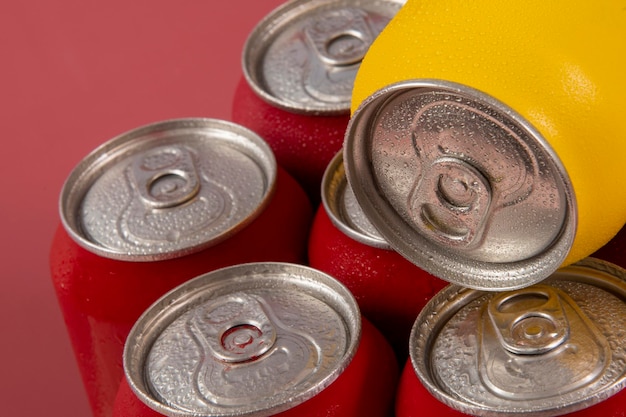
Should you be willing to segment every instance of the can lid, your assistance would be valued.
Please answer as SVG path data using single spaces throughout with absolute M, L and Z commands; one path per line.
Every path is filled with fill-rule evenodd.
M 259 136 L 247 129 L 226 121 L 201 118 L 189 118 L 164 121 L 137 128 L 112 139 L 94 150 L 77 165 L 66 180 L 60 196 L 60 215 L 65 228 L 78 244 L 99 255 L 115 259 L 134 261 L 152 261 L 178 257 L 195 252 L 225 240 L 250 223 L 265 207 L 270 200 L 274 189 L 277 166 L 271 149 Z
M 308 0 L 292 0 L 277 8 L 260 21 L 250 34 L 244 46 L 242 58 L 243 73 L 249 85 L 261 98 L 276 107 L 296 113 L 332 115 L 349 113 L 352 89 L 357 71 L 366 52 L 373 41 L 407 0 L 368 0 L 364 1 L 342 0 L 323 0 L 312 2 Z
M 155 410 L 167 416 L 270 416 L 293 407 L 313 397 L 333 382 L 345 369 L 353 358 L 360 340 L 361 320 L 356 301 L 345 287 L 329 275 L 305 266 L 282 263 L 250 263 L 225 268 L 202 275 L 174 289 L 151 306 L 138 320 L 129 334 L 124 351 L 124 369 L 130 386 L 142 401 Z
M 343 160 L 343 152 L 339 151 L 329 164 L 322 179 L 322 188 L 321 193 L 323 206 L 333 224 L 346 235 L 359 242 L 374 247 L 384 249 L 391 250 L 391 246 L 388 243 L 380 234 L 365 215 L 357 201 L 345 175 Z
M 511 415 L 556 416 L 587 408 L 615 394 L 626 386 L 626 337 L 623 330 L 626 325 L 626 270 L 599 260 L 588 258 L 578 263 L 561 269 L 542 283 L 521 289 L 501 293 L 480 291 L 453 285 L 447 287 L 434 297 L 420 314 L 413 327 L 409 344 L 412 366 L 425 387 L 437 398 L 452 408 L 471 415 Z
M 562 264 L 573 242 L 577 221 L 575 196 L 567 172 L 548 143 L 529 123 L 507 106 L 490 96 L 469 87 L 444 80 L 406 80 L 386 87 L 366 99 L 353 115 L 348 126 L 344 148 L 344 163 L 348 180 L 362 209 L 375 227 L 394 249 L 421 268 L 445 280 L 475 289 L 496 290 L 520 288 L 545 279 Z

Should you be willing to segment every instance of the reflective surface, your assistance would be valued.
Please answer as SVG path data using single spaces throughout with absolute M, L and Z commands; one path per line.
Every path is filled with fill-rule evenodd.
M 333 114 L 345 114 L 349 112 L 353 82 L 361 62 L 373 41 L 404 4 L 404 0 L 371 0 L 356 2 L 341 0 L 327 0 L 315 2 L 296 0 L 287 3 L 264 18 L 250 35 L 244 49 L 243 59 L 244 73 L 248 82 L 258 95 L 273 105 L 296 113 Z
M 383 88 L 368 98 L 354 114 L 349 125 L 344 146 L 344 163 L 348 180 L 366 215 L 392 247 L 420 267 L 451 282 L 477 289 L 511 289 L 529 285 L 545 278 L 560 266 L 572 244 L 577 224 L 576 202 L 569 178 L 558 157 L 540 134 L 520 116 L 501 102 L 475 89 L 441 80 L 409 80 Z
M 543 283 L 513 291 L 500 293 L 476 291 L 456 286 L 449 286 L 432 299 L 419 316 L 413 328 L 410 343 L 411 363 L 421 381 L 433 395 L 451 407 L 470 415 L 515 415 L 530 413 L 534 416 L 556 416 L 590 407 L 623 389 L 626 384 L 626 366 L 622 359 L 626 352 L 623 330 L 626 318 L 626 280 L 626 271 L 611 264 L 589 258 L 559 270 Z
M 172 416 L 205 415 L 236 416 L 269 416 L 294 407 L 315 396 L 337 379 L 347 367 L 356 353 L 361 335 L 361 317 L 356 301 L 347 288 L 325 273 L 301 265 L 269 262 L 237 265 L 208 273 L 186 282 L 161 298 L 138 319 L 129 336 L 124 351 L 124 370 L 130 386 L 144 403 L 161 413 Z
M 271 149 L 257 134 L 245 128 L 222 120 L 203 118 L 184 118 L 158 122 L 137 128 L 111 139 L 84 158 L 68 177 L 60 196 L 60 213 L 66 230 L 80 245 L 101 256 L 132 261 L 150 261 L 174 258 L 198 251 L 227 239 L 255 219 L 271 199 L 274 189 L 277 166 Z

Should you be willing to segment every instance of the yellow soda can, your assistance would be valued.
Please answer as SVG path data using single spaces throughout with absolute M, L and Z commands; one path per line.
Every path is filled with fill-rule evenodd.
M 352 96 L 352 114 L 344 145 L 345 173 L 366 216 L 395 249 L 427 271 L 449 281 L 474 288 L 492 290 L 520 288 L 542 280 L 559 268 L 588 256 L 609 241 L 626 222 L 626 0 L 579 1 L 409 0 L 371 45 L 356 76 Z

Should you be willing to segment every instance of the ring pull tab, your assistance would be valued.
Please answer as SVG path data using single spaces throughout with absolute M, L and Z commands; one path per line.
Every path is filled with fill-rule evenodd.
M 244 293 L 235 293 L 217 299 L 202 309 L 198 310 L 192 318 L 190 323 L 192 331 L 207 346 L 217 359 L 230 363 L 237 363 L 249 361 L 259 357 L 268 351 L 275 344 L 277 335 L 276 330 L 270 319 L 265 313 L 260 303 L 253 297 Z
M 303 29 L 305 41 L 313 51 L 307 73 L 303 80 L 305 91 L 316 99 L 325 102 L 336 102 L 349 100 L 355 76 L 359 66 L 373 40 L 372 30 L 366 20 L 366 13 L 360 10 L 352 8 L 348 8 L 325 13 Z
M 415 222 L 423 235 L 444 245 L 461 246 L 467 247 L 480 240 L 488 214 L 492 198 L 492 191 L 488 180 L 480 171 L 469 163 L 458 158 L 450 157 L 441 157 L 432 162 L 424 171 L 422 177 L 410 197 Z
M 200 183 L 196 168 L 191 153 L 186 149 L 176 146 L 164 146 L 153 149 L 148 152 L 139 155 L 133 160 L 131 177 L 142 200 L 147 203 L 150 207 L 158 209 L 173 207 L 183 204 L 196 196 L 200 189 Z
M 275 315 L 270 304 L 260 295 L 251 295 L 244 293 L 233 293 L 218 298 L 194 312 L 187 323 L 187 327 L 200 348 L 198 365 L 193 374 L 193 385 L 201 400 L 209 403 L 236 406 L 259 401 L 291 389 L 317 373 L 324 362 L 320 358 L 318 345 L 306 334 L 290 327 L 285 327 Z
M 545 353 L 554 349 L 569 339 L 569 324 L 559 296 L 552 287 L 541 285 L 536 285 L 532 287 L 502 294 L 493 298 L 488 305 L 488 314 L 494 326 L 499 340 L 504 348 L 510 352 L 517 354 L 532 355 Z
M 331 66 L 345 66 L 360 63 L 364 57 L 373 39 L 370 28 L 365 19 L 365 13 L 357 9 L 349 8 L 328 13 L 315 20 L 312 24 L 306 27 L 304 31 L 306 39 L 321 61 Z
M 607 339 L 574 300 L 564 290 L 546 285 L 536 285 L 531 287 L 494 296 L 485 307 L 482 313 L 481 328 L 479 335 L 479 376 L 493 394 L 507 399 L 540 401 L 565 395 L 574 395 L 592 387 L 606 370 L 611 357 L 611 350 Z

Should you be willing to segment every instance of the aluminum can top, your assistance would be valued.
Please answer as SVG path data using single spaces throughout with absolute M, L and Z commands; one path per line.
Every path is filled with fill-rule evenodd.
M 94 150 L 77 165 L 66 180 L 60 195 L 60 216 L 65 229 L 79 245 L 101 256 L 127 261 L 152 261 L 180 257 L 203 249 L 225 240 L 253 221 L 271 199 L 274 189 L 277 167 L 273 152 L 260 137 L 248 129 L 226 121 L 202 118 L 188 118 L 163 121 L 137 128 L 114 138 Z
M 626 384 L 626 335 L 623 330 L 626 325 L 626 269 L 589 257 L 577 263 L 560 269 L 542 283 L 508 292 L 489 292 L 469 289 L 455 285 L 448 286 L 432 299 L 418 317 L 413 327 L 409 344 L 412 365 L 419 379 L 432 394 L 450 407 L 471 415 L 507 416 L 511 415 L 556 416 L 587 408 L 619 392 Z
M 144 312 L 132 329 L 125 345 L 124 358 L 125 373 L 130 386 L 142 401 L 155 410 L 168 416 L 270 416 L 289 409 L 311 398 L 330 385 L 344 371 L 356 352 L 361 335 L 361 319 L 356 301 L 345 287 L 329 275 L 302 265 L 279 263 L 249 263 L 225 268 L 199 276 L 169 292 Z
M 375 92 L 352 114 L 344 145 L 344 160 L 346 175 L 358 202 L 371 222 L 396 251 L 421 268 L 445 280 L 474 289 L 501 290 L 520 288 L 545 279 L 561 265 L 571 247 L 576 230 L 577 216 L 575 196 L 567 173 L 559 158 L 537 130 L 505 104 L 475 89 L 449 81 L 423 79 L 402 81 Z
M 343 163 L 343 152 L 339 151 L 329 164 L 323 176 L 321 190 L 322 203 L 325 210 L 332 223 L 345 234 L 358 242 L 374 247 L 384 249 L 391 250 L 391 246 L 388 243 L 380 234 L 365 215 L 357 201 L 345 175 L 345 171 Z
M 243 49 L 242 64 L 244 76 L 250 86 L 263 100 L 276 107 L 295 113 L 322 115 L 348 114 L 350 110 L 351 94 L 355 76 L 362 60 L 372 42 L 407 0 L 321 0 L 317 1 L 301 0 L 292 0 L 277 8 L 260 21 L 249 35 Z

